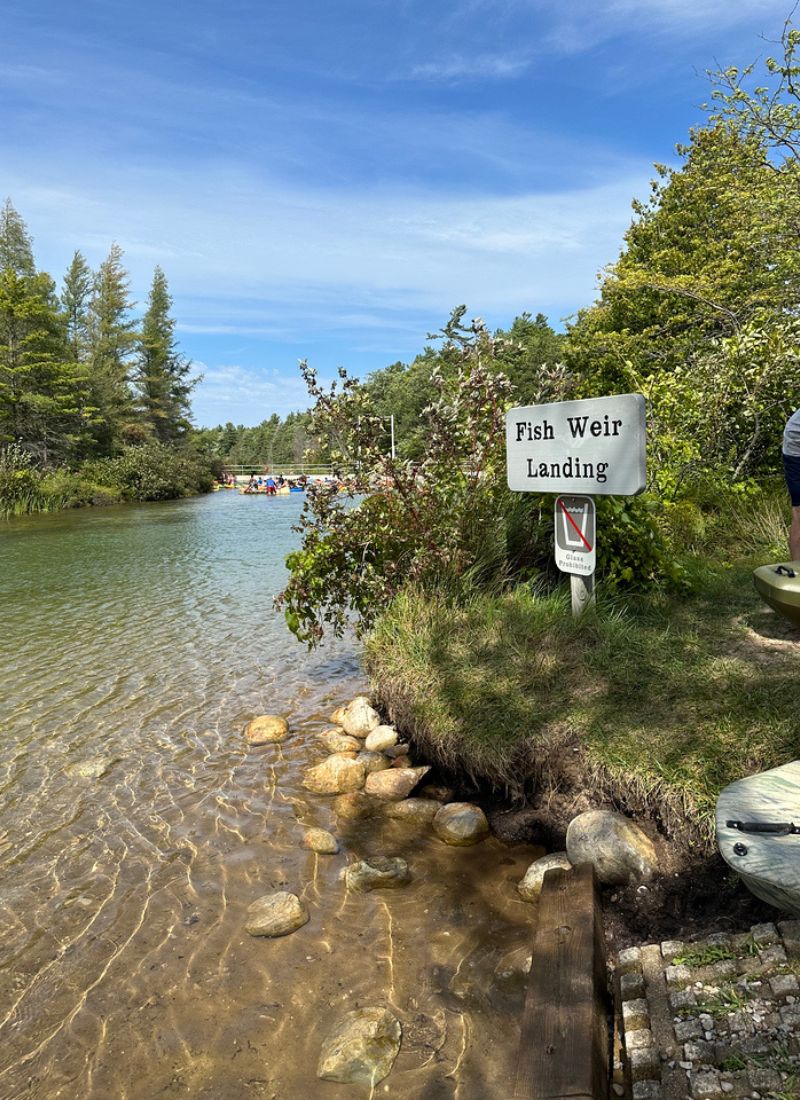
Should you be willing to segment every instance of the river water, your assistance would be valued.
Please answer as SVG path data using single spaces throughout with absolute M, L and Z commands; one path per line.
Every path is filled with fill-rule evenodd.
M 451 849 L 417 827 L 394 821 L 337 822 L 328 799 L 303 791 L 302 770 L 326 756 L 315 735 L 328 726 L 330 710 L 366 687 L 352 641 L 331 644 L 310 655 L 290 637 L 271 602 L 285 581 L 284 556 L 294 545 L 302 497 L 256 498 L 221 492 L 189 501 L 89 510 L 15 520 L 0 527 L 0 784 L 0 1100 L 27 1097 L 104 1100 L 184 1097 L 220 1100 L 367 1097 L 368 1088 L 320 1081 L 315 1074 L 322 1037 L 346 1011 L 373 1003 L 393 1010 L 403 1025 L 403 1046 L 391 1074 L 373 1090 L 379 1097 L 479 1100 L 509 1095 L 531 934 L 531 907 L 520 900 L 514 887 L 537 850 L 504 847 L 494 837 L 471 849 Z M 302 929 L 282 939 L 251 938 L 242 927 L 249 902 L 275 889 L 289 889 L 305 899 L 312 917 Z M 414 878 L 403 890 L 347 896 L 338 875 L 348 862 L 368 854 L 403 855 Z M 259 712 L 287 715 L 292 736 L 281 746 L 247 747 L 241 731 Z M 304 825 L 327 827 L 343 841 L 339 856 L 318 856 L 299 846 Z

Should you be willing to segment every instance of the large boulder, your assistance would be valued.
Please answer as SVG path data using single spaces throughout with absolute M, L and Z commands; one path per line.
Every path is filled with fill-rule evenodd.
M 333 802 L 333 810 L 337 817 L 346 820 L 360 820 L 373 817 L 382 812 L 385 806 L 383 802 L 359 790 L 339 795 Z
M 395 819 L 420 824 L 430 824 L 443 804 L 430 799 L 414 798 L 409 798 L 404 800 L 387 804 L 386 809 L 386 816 Z
M 337 710 L 332 716 L 332 720 L 342 727 L 347 734 L 363 740 L 380 724 L 380 717 L 370 704 L 366 696 L 358 696 L 344 707 Z
M 412 880 L 407 862 L 400 857 L 388 857 L 374 856 L 350 865 L 344 871 L 344 878 L 347 889 L 351 891 L 362 892 L 378 889 L 391 889 L 406 885 Z
M 362 751 L 357 754 L 356 759 L 363 763 L 368 776 L 373 772 L 386 770 L 391 766 L 391 762 L 383 753 L 367 751 Z
M 365 748 L 369 751 L 380 752 L 384 752 L 397 744 L 399 739 L 396 731 L 393 727 L 384 725 L 379 725 L 368 734 L 365 743 Z
M 356 759 L 356 753 L 338 753 L 332 755 L 320 764 L 307 769 L 303 778 L 303 786 L 314 793 L 325 794 L 337 794 L 358 790 L 364 786 L 366 771 L 363 763 Z
M 361 742 L 357 739 L 345 734 L 339 729 L 330 729 L 322 732 L 318 735 L 318 739 L 327 748 L 330 753 L 335 753 L 353 751 L 358 751 L 361 747 Z
M 307 848 L 317 853 L 324 854 L 335 854 L 339 852 L 340 848 L 339 843 L 335 837 L 328 831 L 320 828 L 312 827 L 307 829 L 303 836 L 302 843 L 303 847 Z
M 277 937 L 289 934 L 308 922 L 309 914 L 303 902 L 294 894 L 284 891 L 279 891 L 259 898 L 248 907 L 245 928 L 251 936 Z
M 437 836 L 446 843 L 455 846 L 467 846 L 475 844 L 484 839 L 489 833 L 489 825 L 485 815 L 479 807 L 469 803 L 456 802 L 441 806 L 433 819 L 433 829 Z
M 265 744 L 282 742 L 288 736 L 289 730 L 288 723 L 284 718 L 274 715 L 261 715 L 252 719 L 245 728 L 245 737 L 249 743 L 256 746 Z
M 324 1040 L 316 1073 L 320 1078 L 343 1083 L 352 1083 L 372 1087 L 388 1075 L 400 1049 L 402 1030 L 398 1019 L 384 1007 L 370 1006 L 347 1013 L 335 1026 Z
M 622 814 L 606 810 L 591 810 L 579 815 L 570 822 L 566 836 L 567 855 L 572 865 L 589 862 L 594 865 L 598 880 L 605 885 L 621 885 L 649 878 L 657 870 L 658 860 L 654 845 L 641 829 Z
M 366 793 L 386 801 L 399 801 L 406 798 L 413 789 L 430 770 L 429 766 L 413 768 L 392 768 L 367 775 L 365 786 Z
M 554 869 L 570 869 L 572 865 L 565 851 L 546 855 L 532 862 L 528 868 L 523 878 L 518 884 L 518 890 L 523 899 L 527 901 L 536 901 L 541 891 L 545 873 Z

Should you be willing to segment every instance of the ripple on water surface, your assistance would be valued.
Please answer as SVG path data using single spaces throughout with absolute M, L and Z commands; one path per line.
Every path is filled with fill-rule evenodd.
M 335 1100 L 364 1091 L 315 1079 L 321 1037 L 341 1014 L 360 1004 L 385 1004 L 399 1015 L 404 1031 L 401 1055 L 380 1090 L 386 1097 L 482 1097 L 507 1094 L 531 914 L 514 887 L 535 852 L 503 849 L 493 838 L 475 849 L 454 850 L 393 820 L 337 825 L 328 799 L 311 796 L 300 785 L 302 767 L 325 756 L 316 738 L 333 706 L 364 686 L 349 639 L 310 655 L 290 638 L 271 601 L 286 579 L 283 564 L 303 498 L 250 498 L 222 492 L 196 500 L 72 513 L 15 521 L 0 529 L 0 654 L 6 674 L 0 705 L 0 882 L 0 1097 L 148 1098 L 156 1095 L 212 1098 L 329 1096 Z M 249 902 L 272 889 L 290 889 L 304 898 L 312 918 L 299 932 L 280 940 L 252 939 L 242 929 Z M 346 897 L 339 873 L 349 860 L 382 852 L 407 858 L 415 880 L 402 891 Z M 241 730 L 253 713 L 287 713 L 293 732 L 285 744 L 247 750 Z M 304 825 L 333 829 L 343 841 L 341 854 L 323 858 L 299 847 Z

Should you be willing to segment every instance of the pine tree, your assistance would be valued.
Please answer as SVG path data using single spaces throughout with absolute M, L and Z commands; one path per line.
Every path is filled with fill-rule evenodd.
M 127 274 L 122 265 L 122 249 L 114 242 L 107 258 L 100 267 L 96 276 L 89 308 L 90 351 L 88 356 L 91 400 L 98 413 L 93 430 L 95 450 L 102 454 L 112 454 L 125 442 L 140 438 L 129 380 L 132 355 L 136 340 L 135 326 L 130 317 L 132 307 Z
M 177 349 L 174 333 L 175 322 L 170 315 L 172 304 L 165 275 L 160 268 L 156 266 L 139 341 L 135 379 L 139 407 L 148 430 L 155 438 L 164 443 L 174 443 L 185 437 L 190 424 L 190 409 L 189 396 L 197 381 L 188 379 L 192 364 Z
M 76 251 L 63 281 L 63 287 L 60 299 L 64 313 L 68 342 L 74 361 L 78 363 L 86 361 L 90 349 L 89 308 L 94 282 L 92 272 L 80 251 Z
M 23 220 L 12 205 L 8 197 L 0 213 L 0 271 L 10 269 L 18 275 L 32 276 L 36 273 L 32 247 L 32 239 Z

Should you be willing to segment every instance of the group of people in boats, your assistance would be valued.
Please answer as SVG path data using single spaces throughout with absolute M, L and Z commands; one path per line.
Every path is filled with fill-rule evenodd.
M 307 484 L 307 478 L 303 475 L 295 479 L 285 479 L 282 474 L 275 477 L 269 475 L 265 476 L 252 474 L 246 486 L 243 490 L 244 494 L 253 493 L 265 493 L 269 495 L 276 495 L 280 490 L 299 491 L 305 491 Z

